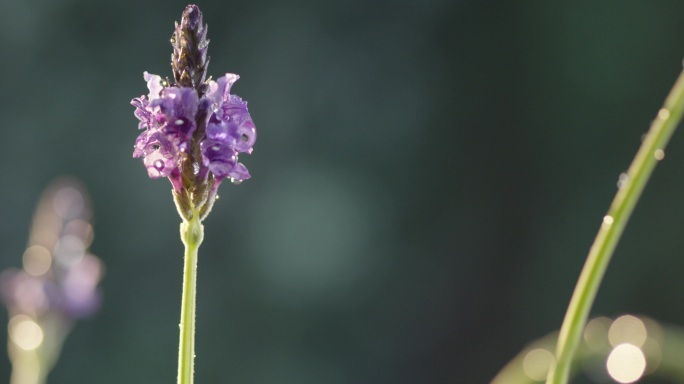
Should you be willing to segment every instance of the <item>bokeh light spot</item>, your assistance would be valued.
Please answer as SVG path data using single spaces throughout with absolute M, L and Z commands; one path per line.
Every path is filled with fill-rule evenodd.
M 646 327 L 643 321 L 636 317 L 631 315 L 625 315 L 616 319 L 611 326 L 608 333 L 608 338 L 612 346 L 616 346 L 624 343 L 628 343 L 638 347 L 644 346 L 647 336 L 647 332 Z
M 11 339 L 19 348 L 29 351 L 37 348 L 42 344 L 44 335 L 41 327 L 29 317 L 25 315 L 16 315 L 10 319 L 8 326 L 8 332 Z
M 88 221 L 79 219 L 75 219 L 68 222 L 65 226 L 63 230 L 63 234 L 73 236 L 78 238 L 82 240 L 84 248 L 88 248 L 91 244 L 94 237 L 94 233 L 92 225 Z
M 53 202 L 55 211 L 63 218 L 67 220 L 75 218 L 82 214 L 82 213 L 85 208 L 85 200 L 81 192 L 72 187 L 66 187 L 56 191 Z
M 23 265 L 26 272 L 34 276 L 40 276 L 44 274 L 49 270 L 52 263 L 52 257 L 49 250 L 42 246 L 38 245 L 34 245 L 28 248 L 27 248 L 23 255 Z
M 660 343 L 656 340 L 650 337 L 648 337 L 645 343 L 641 348 L 644 353 L 647 359 L 647 366 L 646 373 L 651 373 L 657 370 L 661 363 L 662 359 L 662 352 Z
M 64 266 L 72 266 L 80 262 L 85 255 L 85 245 L 82 239 L 75 236 L 69 235 L 61 238 L 55 247 L 54 252 L 54 256 L 57 261 Z
M 537 348 L 529 351 L 525 356 L 523 360 L 523 370 L 527 376 L 536 381 L 542 381 L 546 378 L 550 365 L 555 359 L 551 352 L 542 348 Z
M 612 320 L 606 317 L 598 317 L 590 320 L 586 325 L 584 333 L 584 338 L 585 342 L 590 349 L 594 351 L 606 351 L 610 346 L 607 336 L 608 331 L 612 323 Z
M 632 383 L 640 379 L 645 371 L 646 365 L 646 360 L 644 355 L 640 348 L 634 345 L 628 343 L 624 343 L 617 346 L 613 349 L 607 359 L 606 366 L 609 375 L 616 381 L 623 384 Z

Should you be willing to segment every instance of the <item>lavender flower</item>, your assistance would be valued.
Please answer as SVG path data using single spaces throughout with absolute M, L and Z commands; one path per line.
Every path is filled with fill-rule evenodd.
M 248 170 L 237 158 L 240 153 L 251 154 L 256 138 L 256 129 L 247 108 L 247 103 L 237 96 L 230 93 L 232 85 L 239 79 L 238 75 L 228 73 L 216 80 L 206 79 L 206 72 L 209 61 L 207 50 L 209 42 L 206 38 L 207 28 L 203 23 L 201 12 L 196 5 L 188 5 L 172 36 L 173 53 L 171 62 L 174 79 L 173 83 L 156 75 L 143 73 L 150 93 L 132 100 L 141 133 L 135 141 L 133 157 L 142 157 L 149 176 L 153 178 L 166 177 L 171 181 L 176 204 L 182 217 L 190 221 L 196 210 L 203 220 L 211 209 L 220 183 L 227 178 L 237 184 L 251 177 Z

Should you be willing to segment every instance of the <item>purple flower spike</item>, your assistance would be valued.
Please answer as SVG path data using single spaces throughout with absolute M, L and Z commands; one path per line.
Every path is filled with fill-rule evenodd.
M 245 166 L 238 162 L 238 154 L 243 153 L 251 154 L 256 140 L 256 128 L 247 108 L 247 103 L 238 96 L 231 94 L 231 88 L 240 76 L 228 73 L 216 80 L 205 80 L 209 59 L 207 55 L 208 41 L 206 37 L 207 27 L 203 23 L 202 13 L 196 5 L 188 5 L 171 38 L 173 48 L 172 67 L 175 82 L 171 83 L 159 76 L 145 72 L 144 77 L 149 93 L 132 100 L 141 133 L 135 141 L 133 157 L 142 157 L 150 178 L 168 177 L 172 184 L 174 196 L 178 209 L 184 219 L 190 220 L 196 211 L 203 220 L 213 205 L 216 194 L 216 189 L 224 178 L 229 178 L 235 183 L 248 179 L 250 175 Z

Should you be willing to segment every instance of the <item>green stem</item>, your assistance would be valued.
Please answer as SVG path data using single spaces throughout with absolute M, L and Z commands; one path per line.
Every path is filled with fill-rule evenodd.
M 546 384 L 563 384 L 567 383 L 574 354 L 578 345 L 592 305 L 608 264 L 623 231 L 646 184 L 652 173 L 657 162 L 664 157 L 664 148 L 681 120 L 684 109 L 684 71 L 677 80 L 659 112 L 627 172 L 625 177 L 621 177 L 620 187 L 599 230 L 580 275 L 561 328 L 556 348 L 556 364 L 552 366 Z
M 36 350 L 25 351 L 15 347 L 11 356 L 12 364 L 12 371 L 10 379 L 10 384 L 45 384 L 47 381 L 47 370 L 42 366 L 40 358 Z
M 65 339 L 69 333 L 72 324 L 59 314 L 49 313 L 39 318 L 35 318 L 22 314 L 16 314 L 10 313 L 10 320 L 8 326 L 8 356 L 12 364 L 12 370 L 10 384 L 46 384 L 48 375 L 58 360 Z M 32 324 L 41 331 L 42 338 L 37 344 L 30 347 L 23 343 L 25 335 L 18 331 L 18 323 Z
M 195 305 L 198 249 L 203 239 L 203 227 L 199 220 L 199 213 L 193 210 L 193 215 L 190 221 L 183 221 L 180 228 L 181 235 L 181 239 L 185 246 L 185 255 L 180 331 L 178 374 L 178 384 L 193 384 L 194 365 Z

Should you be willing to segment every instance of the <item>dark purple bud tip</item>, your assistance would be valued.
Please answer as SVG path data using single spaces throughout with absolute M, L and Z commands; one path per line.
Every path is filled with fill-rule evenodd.
M 173 51 L 171 63 L 174 74 L 175 85 L 194 88 L 199 92 L 200 96 L 203 95 L 205 85 L 206 73 L 209 61 L 207 54 L 207 50 L 209 42 L 206 37 L 207 31 L 207 27 L 203 23 L 202 13 L 196 5 L 191 4 L 186 7 L 182 15 L 180 24 L 176 22 L 176 27 L 170 41 L 173 47 Z
M 193 4 L 187 6 L 182 15 L 181 24 L 182 26 L 191 30 L 195 30 L 201 27 L 202 21 L 202 15 L 199 7 Z

